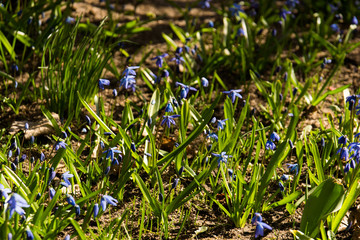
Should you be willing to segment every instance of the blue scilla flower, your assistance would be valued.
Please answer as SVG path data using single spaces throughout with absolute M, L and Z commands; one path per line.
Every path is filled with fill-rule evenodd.
M 40 161 L 43 162 L 44 161 L 46 157 L 44 153 L 42 152 L 41 151 L 40 157 Z
M 209 19 L 208 25 L 210 28 L 214 28 L 214 22 L 210 20 Z
M 256 225 L 255 235 L 255 239 L 256 238 L 260 236 L 264 236 L 264 229 L 272 230 L 272 228 L 267 224 L 262 221 L 262 217 L 261 217 L 260 213 L 255 213 L 255 214 L 251 221 L 252 225 Z
M 347 136 L 343 136 L 345 135 L 341 136 L 338 138 L 338 144 L 343 144 L 345 146 L 347 143 Z
M 103 195 L 101 198 L 100 204 L 102 208 L 103 211 L 105 211 L 107 206 L 107 204 L 114 205 L 112 206 L 117 206 L 118 200 L 117 200 L 111 196 L 109 195 Z
M 265 148 L 267 150 L 272 150 L 276 149 L 276 145 L 270 140 L 269 139 L 266 143 Z
M 200 1 L 199 5 L 200 5 L 201 8 L 210 8 L 210 1 L 212 0 L 204 0 Z
M 244 29 L 240 28 L 236 31 L 236 37 L 240 37 L 245 36 L 245 32 Z
M 62 141 L 58 141 L 54 146 L 55 151 L 57 151 L 61 148 L 66 149 L 67 144 L 66 143 Z
M 177 118 L 181 116 L 179 115 L 166 115 L 168 116 L 163 116 L 164 119 L 162 120 L 161 124 L 162 126 L 165 122 L 168 128 L 172 127 L 171 126 L 171 124 L 176 125 L 176 123 L 174 119 L 175 118 Z
M 332 24 L 331 23 L 330 27 L 332 31 L 337 33 L 340 32 L 340 26 L 339 28 L 338 24 L 334 24 L 336 23 Z
M 217 159 L 218 165 L 219 167 L 222 161 L 223 162 L 226 164 L 228 159 L 229 158 L 233 157 L 231 155 L 227 155 L 226 152 L 222 152 L 219 154 L 213 153 L 211 154 L 219 159 Z
M 230 99 L 231 97 L 232 103 L 234 103 L 237 96 L 239 98 L 242 99 L 242 95 L 240 94 L 239 94 L 242 90 L 240 89 L 236 89 L 238 90 L 223 91 L 224 94 L 227 94 Z
M 243 10 L 241 5 L 234 3 L 229 9 L 230 12 L 232 16 L 238 16 L 240 12 L 243 12 L 244 14 L 244 10 Z
M 33 240 L 34 238 L 34 236 L 31 230 L 29 229 L 28 229 L 25 231 L 27 236 L 27 240 Z
M 132 86 L 136 83 L 135 76 L 133 75 L 125 75 L 120 81 L 120 87 L 124 87 L 126 89 L 132 88 Z
M 278 182 L 279 188 L 282 193 L 285 189 L 285 188 L 282 182 Z
M 208 79 L 207 79 L 204 77 L 201 78 L 201 83 L 203 87 L 208 87 L 209 86 L 209 82 Z
M 106 152 L 106 158 L 111 158 L 109 159 L 114 160 L 115 153 L 119 154 L 123 153 L 119 150 L 118 151 L 116 147 L 112 147 L 114 148 L 110 148 L 102 153 L 105 154 Z
M 216 133 L 212 132 L 210 132 L 207 136 L 207 138 L 209 138 L 214 139 L 217 143 L 218 139 L 218 135 Z
M 49 194 L 50 200 L 52 200 L 56 193 L 56 192 L 57 191 L 52 188 L 49 189 Z
M 91 126 L 91 120 L 89 116 L 87 115 L 85 115 L 85 118 L 87 125 Z
M 104 86 L 109 86 L 110 84 L 110 80 L 106 79 L 99 79 L 98 85 L 99 83 L 99 88 L 102 90 L 104 90 Z
M 299 170 L 298 164 L 286 164 L 289 169 L 289 172 L 293 174 L 294 172 L 296 176 L 298 174 L 298 170 Z
M 353 16 L 351 23 L 351 24 L 358 25 L 358 20 L 356 16 Z
M 344 147 L 340 148 L 337 152 L 338 155 L 340 152 L 340 159 L 346 161 L 348 160 L 349 156 L 349 151 L 347 147 Z
M 287 181 L 289 179 L 289 175 L 283 174 L 280 179 L 283 181 Z
M 13 193 L 11 197 L 5 202 L 9 204 L 9 208 L 8 209 L 10 212 L 9 219 L 11 219 L 15 211 L 16 212 L 21 216 L 25 214 L 25 211 L 21 208 L 26 208 L 30 207 L 30 206 L 23 197 L 16 193 Z
M 220 131 L 220 129 L 223 130 L 227 120 L 229 119 L 225 119 L 223 120 L 217 120 L 217 126 Z
M 134 71 L 140 67 L 138 66 L 129 66 L 123 71 L 122 75 L 126 75 L 124 76 L 131 75 L 136 76 L 136 71 Z
M 0 182 L 0 199 L 1 201 L 2 197 L 4 197 L 6 201 L 7 197 L 8 199 L 8 194 L 12 193 L 11 192 L 11 189 L 7 188 L 5 188 Z
M 170 60 L 171 61 L 175 61 L 176 66 L 177 65 L 179 65 L 182 63 L 180 62 L 185 62 L 184 58 L 179 54 L 175 54 L 175 57 Z
M 350 111 L 354 110 L 356 106 L 356 102 L 358 100 L 359 102 L 360 96 L 360 95 L 350 95 L 352 96 L 348 96 L 346 99 L 346 103 L 350 103 L 349 104 L 348 110 Z
M 275 142 L 276 140 L 278 142 L 280 140 L 280 136 L 275 132 L 272 132 L 270 136 L 270 139 Z
M 76 20 L 72 17 L 68 16 L 65 20 L 66 25 L 67 24 L 71 24 L 75 23 Z
M 166 78 L 170 76 L 168 75 L 170 75 L 168 70 L 165 69 L 162 71 L 161 78 Z
M 71 239 L 69 234 L 67 234 L 64 239 L 65 240 L 70 240 Z
M 73 206 L 75 206 L 76 205 L 75 200 L 72 195 L 66 194 L 66 199 L 68 203 L 69 204 Z
M 350 164 L 348 163 L 347 162 L 344 168 L 344 173 L 348 173 L 350 170 Z
M 62 173 L 62 178 L 64 181 L 65 182 L 61 182 L 61 186 L 62 185 L 66 187 L 72 186 L 71 185 L 71 181 L 70 183 L 69 178 L 72 178 L 73 176 L 74 175 L 69 173 L 71 172 L 68 171 L 66 172 L 63 174 Z
M 166 106 L 165 108 L 165 112 L 174 112 L 173 106 L 172 105 L 170 101 L 169 101 Z
M 279 14 L 280 18 L 282 18 L 285 22 L 286 20 L 286 16 L 292 13 L 290 12 L 292 11 L 289 11 L 285 9 L 281 9 Z
M 96 218 L 99 212 L 99 207 L 98 203 L 95 203 L 93 209 L 93 214 L 94 218 Z
M 163 58 L 167 57 L 168 55 L 169 54 L 165 53 L 164 54 L 157 56 L 151 59 L 152 60 L 156 60 L 156 65 L 160 68 L 162 68 L 163 64 Z
M 79 216 L 81 214 L 81 210 L 79 205 L 75 205 L 75 210 L 76 216 Z
M 13 236 L 12 233 L 8 233 L 8 238 L 6 239 L 11 240 L 12 240 Z M 1 5 L 1 4 L 0 3 L 0 5 Z
M 300 3 L 299 0 L 286 0 L 286 3 L 285 3 L 288 8 L 290 9 L 294 9 L 296 6 L 296 5 Z
M 175 189 L 178 184 L 179 180 L 179 178 L 175 178 L 172 184 L 172 188 L 170 189 Z
M 50 185 L 51 181 L 55 178 L 56 174 L 56 171 L 51 167 L 50 169 L 49 167 L 49 174 L 48 185 Z

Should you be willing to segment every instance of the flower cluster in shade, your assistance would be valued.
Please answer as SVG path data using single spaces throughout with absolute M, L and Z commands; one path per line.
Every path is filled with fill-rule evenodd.
M 351 95 L 346 98 L 346 102 L 348 105 L 348 110 L 351 111 L 355 110 L 357 115 L 359 115 L 360 113 L 360 95 Z
M 260 214 L 261 213 L 255 213 L 254 216 L 251 221 L 252 225 L 254 225 L 256 226 L 255 233 L 255 238 L 256 238 L 264 236 L 264 229 L 272 230 L 272 226 L 271 228 L 268 224 L 264 223 Z

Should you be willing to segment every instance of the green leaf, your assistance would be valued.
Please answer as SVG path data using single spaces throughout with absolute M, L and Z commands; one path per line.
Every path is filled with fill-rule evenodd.
M 342 206 L 338 213 L 336 214 L 335 218 L 332 222 L 331 226 L 331 230 L 335 233 L 336 233 L 339 227 L 342 220 L 348 211 L 357 199 L 360 194 L 360 180 L 357 178 L 352 184 L 349 190 L 348 191 Z
M 320 231 L 319 227 L 321 220 L 323 220 L 331 213 L 337 211 L 341 208 L 344 196 L 344 190 L 342 185 L 336 183 L 334 179 L 329 178 L 318 186 L 315 189 L 309 196 L 304 208 L 302 217 L 300 225 L 300 230 L 311 237 L 316 237 Z

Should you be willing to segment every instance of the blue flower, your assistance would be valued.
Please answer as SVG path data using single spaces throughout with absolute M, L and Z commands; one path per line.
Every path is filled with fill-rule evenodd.
M 358 25 L 358 20 L 356 16 L 353 16 L 351 23 L 352 24 Z
M 118 201 L 114 198 L 111 196 L 107 195 L 103 195 L 101 198 L 100 204 L 104 212 L 106 210 L 107 204 L 114 205 L 112 206 L 117 206 Z
M 217 120 L 218 123 L 217 124 L 218 129 L 219 129 L 223 130 L 227 120 L 229 119 L 225 119 L 223 120 Z
M 170 60 L 171 61 L 175 61 L 176 66 L 177 65 L 179 65 L 182 63 L 180 62 L 185 62 L 184 58 L 179 55 L 181 54 L 175 54 L 175 57 Z
M 170 189 L 175 189 L 178 184 L 179 180 L 179 178 L 175 178 L 172 184 L 172 188 Z
M 175 85 L 177 86 L 181 86 L 182 88 L 180 94 L 181 99 L 186 99 L 187 96 L 190 90 L 195 91 L 197 91 L 197 89 L 193 87 L 189 86 L 179 82 L 176 82 Z
M 6 203 L 10 204 L 9 205 L 9 208 L 8 208 L 10 211 L 9 219 L 11 219 L 14 213 L 15 212 L 17 212 L 21 216 L 25 214 L 25 211 L 21 208 L 26 208 L 30 207 L 30 206 L 23 197 L 16 193 L 13 193 L 9 200 L 8 199 Z
M 69 16 L 65 19 L 65 23 L 67 24 L 71 24 L 75 23 L 76 20 L 73 18 Z
M 213 139 L 217 142 L 218 141 L 218 137 L 216 133 L 212 132 L 210 132 L 207 136 L 207 138 L 209 138 Z
M 75 206 L 76 205 L 75 200 L 76 199 L 72 198 L 74 197 L 68 194 L 66 194 L 66 199 L 69 204 L 73 206 Z
M 270 139 L 273 141 L 277 141 L 277 143 L 280 139 L 280 136 L 275 132 L 274 132 L 270 135 Z
M 56 191 L 52 188 L 49 189 L 49 194 L 50 200 L 52 200 L 56 193 Z
M 285 21 L 286 21 L 286 17 L 288 14 L 292 14 L 290 13 L 292 12 L 285 9 L 281 9 L 279 14 L 281 18 Z
M 64 239 L 65 240 L 70 240 L 70 236 L 71 235 L 67 234 Z
M 116 149 L 116 147 L 112 147 L 114 148 L 109 148 L 109 149 L 103 152 L 103 154 L 106 153 L 106 158 L 111 158 L 109 159 L 114 160 L 114 157 L 115 153 L 121 154 L 122 153 L 121 151 Z
M 120 81 L 120 87 L 122 86 L 126 89 L 132 88 L 133 91 L 135 91 L 136 82 L 135 77 L 134 75 L 125 75 Z
M 173 106 L 172 105 L 170 101 L 169 101 L 166 106 L 165 108 L 165 112 L 174 112 Z
M 349 156 L 349 152 L 348 148 L 344 147 L 340 148 L 337 152 L 338 155 L 340 152 L 340 159 L 346 161 L 347 161 Z
M 239 92 L 243 91 L 240 89 L 236 89 L 238 90 L 223 91 L 223 93 L 228 95 L 229 98 L 231 98 L 233 104 L 234 103 L 237 96 L 239 98 L 242 99 L 242 95 L 239 94 Z
M 31 230 L 29 229 L 26 230 L 27 240 L 33 240 L 34 238 L 34 236 Z
M 220 163 L 223 162 L 226 164 L 227 163 L 227 159 L 233 156 L 229 155 L 226 155 L 226 152 L 222 152 L 219 154 L 213 153 L 211 154 L 219 159 L 217 159 L 218 165 L 219 167 L 220 165 Z
M 289 179 L 289 175 L 283 174 L 280 179 L 283 181 L 287 181 Z
M 136 69 L 140 68 L 138 67 L 140 66 L 130 66 L 126 68 L 122 74 L 123 75 L 127 76 L 128 75 L 132 75 L 136 76 L 135 68 Z
M 55 178 L 56 174 L 56 170 L 55 172 L 54 170 L 51 166 L 51 168 L 49 168 L 49 174 L 48 185 L 50 185 L 51 181 Z
M 176 123 L 174 119 L 175 118 L 177 118 L 181 116 L 179 115 L 166 115 L 168 116 L 163 116 L 164 119 L 162 120 L 161 124 L 162 126 L 165 122 L 168 128 L 172 127 L 171 126 L 171 124 L 176 125 Z
M 265 148 L 267 150 L 275 150 L 276 149 L 276 145 L 270 140 L 269 139 L 266 143 Z
M 208 87 L 209 86 L 209 82 L 208 79 L 207 79 L 204 77 L 201 78 L 201 83 L 203 87 Z
M 331 30 L 337 33 L 340 32 L 340 29 L 338 25 L 334 23 L 335 24 L 331 24 L 330 26 Z
M 99 212 L 99 207 L 97 203 L 95 203 L 94 206 L 93 210 L 93 214 L 94 218 L 96 218 Z
M 63 174 L 62 175 L 63 180 L 64 178 L 64 182 L 61 182 L 61 186 L 62 185 L 66 187 L 72 186 L 71 185 L 71 181 L 70 183 L 69 178 L 72 178 L 73 176 L 74 175 L 69 173 L 71 172 L 68 171 Z
M 244 14 L 244 10 L 243 10 L 241 5 L 235 3 L 232 5 L 233 6 L 229 8 L 229 10 L 232 16 L 238 16 L 240 12 L 243 12 Z
M 282 182 L 278 182 L 279 188 L 282 193 L 285 189 L 285 188 Z
M 338 144 L 341 144 L 346 145 L 347 143 L 347 136 L 344 136 L 344 135 L 338 138 Z
M 88 126 L 89 125 L 90 127 L 91 124 L 91 120 L 89 116 L 85 115 L 85 119 Z
M 42 152 L 41 152 L 40 156 L 40 160 L 42 163 L 45 159 L 46 158 L 44 153 Z
M 202 0 L 199 4 L 201 8 L 210 8 L 210 1 L 212 0 Z
M 99 83 L 97 84 L 99 84 L 99 88 L 102 90 L 104 90 L 104 86 L 109 86 L 110 85 L 110 81 L 106 79 L 99 79 Z
M 79 205 L 75 205 L 75 210 L 76 216 L 79 216 L 81 212 L 80 206 Z
M 289 167 L 289 172 L 291 173 L 295 173 L 297 176 L 298 172 L 298 167 L 299 169 L 298 164 L 287 164 L 288 169 Z
M 56 152 L 57 151 L 61 148 L 67 149 L 66 148 L 67 144 L 66 143 L 62 141 L 58 141 L 54 146 Z
M 262 223 L 262 218 L 260 214 L 261 213 L 255 213 L 254 217 L 252 218 L 251 223 L 254 225 L 256 225 L 255 235 L 255 239 L 256 238 L 260 236 L 264 236 L 264 228 L 269 229 L 267 230 L 272 230 L 272 228 L 267 224 L 263 222 Z
M 162 68 L 163 62 L 163 58 L 168 56 L 167 52 L 166 54 L 165 52 L 164 54 L 157 56 L 151 59 L 152 60 L 156 60 L 156 65 L 160 68 Z
M 8 197 L 8 194 L 11 193 L 11 189 L 7 188 L 5 188 L 0 182 L 0 201 L 3 196 L 5 199 L 5 201 Z

